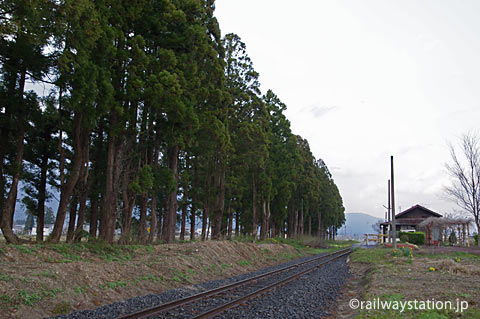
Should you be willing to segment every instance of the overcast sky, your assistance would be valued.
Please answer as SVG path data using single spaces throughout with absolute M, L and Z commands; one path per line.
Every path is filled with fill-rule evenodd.
M 450 212 L 456 207 L 443 197 L 442 186 L 449 182 L 444 166 L 449 159 L 447 142 L 457 142 L 464 132 L 477 131 L 480 115 L 480 1 L 402 0 L 296 0 L 246 0 L 240 1 L 216 0 L 216 13 L 223 35 L 232 32 L 238 34 L 247 45 L 247 51 L 259 73 L 263 92 L 271 88 L 288 107 L 287 114 L 294 133 L 308 139 L 312 151 L 316 158 L 323 158 L 330 169 L 343 197 L 346 212 L 362 212 L 380 217 L 384 216 L 386 202 L 390 154 L 395 158 L 396 207 L 405 209 L 416 204 L 421 204 L 440 213 Z

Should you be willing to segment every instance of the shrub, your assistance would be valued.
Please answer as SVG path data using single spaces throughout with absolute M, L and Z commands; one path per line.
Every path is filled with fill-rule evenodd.
M 457 243 L 457 239 L 456 234 L 455 232 L 451 232 L 450 236 L 449 237 L 449 241 L 451 244 L 455 244 Z
M 400 232 L 399 237 L 402 242 L 406 242 L 417 245 L 424 245 L 426 240 L 425 233 L 421 232 Z
M 475 246 L 478 246 L 478 234 L 474 234 Z

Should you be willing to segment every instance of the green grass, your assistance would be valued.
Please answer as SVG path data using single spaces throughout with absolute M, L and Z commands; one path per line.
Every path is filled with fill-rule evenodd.
M 288 239 L 279 237 L 273 238 L 268 238 L 262 241 L 257 240 L 256 243 L 284 244 L 292 246 L 297 252 L 299 256 L 308 255 L 319 254 L 327 252 L 332 252 L 337 250 L 344 249 L 349 247 L 353 244 L 358 242 L 353 240 L 345 241 L 336 241 L 324 240 L 320 238 L 312 236 L 303 236 L 296 239 Z
M 6 274 L 0 274 L 0 281 L 13 281 L 14 279 L 14 277 Z
M 16 248 L 19 252 L 26 254 L 33 254 L 37 252 L 36 248 L 32 246 L 23 245 L 19 245 L 9 244 L 8 246 L 12 248 Z
M 221 264 L 221 268 L 224 270 L 229 268 L 234 266 L 232 265 L 234 264 L 229 263 L 231 264 Z
M 13 301 L 13 298 L 8 295 L 2 294 L 4 295 L 0 295 L 0 300 L 1 302 L 9 304 L 10 303 Z
M 124 287 L 127 286 L 127 282 L 123 281 L 114 281 L 110 282 L 105 283 L 107 284 L 100 285 L 101 288 L 106 289 L 115 289 L 120 287 Z
M 63 289 L 59 288 L 52 288 L 54 289 L 42 290 L 42 293 L 41 291 L 42 296 L 47 297 L 55 298 L 58 293 L 63 291 Z
M 355 249 L 353 253 L 350 256 L 352 262 L 356 262 L 368 264 L 388 264 L 392 263 L 391 255 L 392 251 L 387 249 L 381 248 L 371 248 L 369 249 Z
M 33 293 L 26 290 L 20 290 L 18 293 L 19 298 L 20 298 L 23 303 L 24 304 L 28 306 L 32 306 L 36 304 L 39 300 L 40 302 L 41 296 L 37 293 L 35 292 Z
M 181 271 L 171 268 L 170 267 L 170 271 L 174 272 L 173 273 L 171 280 L 179 282 L 183 282 L 192 283 L 191 276 L 196 274 L 196 272 L 195 271 L 190 269 L 186 271 L 188 272 L 186 273 L 182 273 Z
M 450 252 L 448 253 L 434 253 L 436 254 L 430 253 L 422 253 L 420 256 L 431 259 L 443 259 L 450 258 L 454 259 L 457 257 L 461 259 L 461 260 L 465 260 L 480 261 L 480 255 L 464 252 Z
M 87 291 L 87 287 L 85 286 L 75 286 L 74 288 L 73 286 L 73 291 L 77 294 L 85 294 Z
M 132 260 L 135 255 L 143 255 L 156 253 L 153 245 L 124 245 L 112 244 L 99 240 L 95 240 L 96 241 L 70 244 L 66 243 L 53 244 L 47 243 L 43 243 L 39 246 L 59 253 L 63 258 L 59 260 L 49 258 L 48 262 L 54 262 L 67 263 L 75 261 L 83 261 L 87 260 L 85 255 L 87 254 L 96 256 L 106 261 L 121 262 Z
M 247 266 L 251 264 L 251 262 L 247 260 L 240 260 L 239 262 L 238 260 L 238 265 L 244 267 L 242 266 Z

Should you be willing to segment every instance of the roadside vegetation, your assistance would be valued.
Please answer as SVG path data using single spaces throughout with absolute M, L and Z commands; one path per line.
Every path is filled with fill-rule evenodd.
M 457 301 L 467 301 L 469 305 L 468 310 L 462 313 L 448 310 L 411 310 L 407 309 L 402 313 L 397 310 L 362 310 L 357 313 L 359 318 L 453 318 L 480 318 L 480 312 L 480 264 L 480 256 L 475 254 L 460 252 L 433 254 L 406 248 L 402 250 L 396 250 L 381 248 L 373 248 L 371 249 L 356 249 L 351 256 L 351 268 L 354 275 L 362 277 L 359 281 L 362 287 L 357 287 L 355 294 L 340 302 L 348 304 L 349 299 L 354 297 L 363 301 L 379 299 L 385 301 L 425 301 L 429 300 L 442 301 L 451 301 L 455 307 Z M 356 287 L 350 287 L 354 292 Z

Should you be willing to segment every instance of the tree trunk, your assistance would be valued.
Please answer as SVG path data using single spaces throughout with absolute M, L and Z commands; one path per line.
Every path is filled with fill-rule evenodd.
M 78 202 L 78 195 L 74 194 L 72 197 L 69 210 L 69 220 L 66 239 L 67 242 L 72 242 L 74 234 L 75 228 L 76 219 Z
M 197 192 L 198 178 L 197 160 L 195 157 L 193 164 L 194 176 L 193 174 L 192 193 L 192 203 L 190 215 L 190 240 L 195 240 L 196 224 L 196 218 L 197 204 L 198 196 L 197 198 L 198 190 Z
M 165 225 L 165 217 L 167 210 L 167 203 L 165 200 L 162 208 L 161 213 L 159 220 L 159 224 L 157 236 L 157 241 L 159 241 L 159 242 L 163 240 L 163 233 Z
M 129 243 L 131 239 L 132 234 L 131 233 L 131 229 L 132 215 L 135 204 L 135 200 L 136 196 L 134 194 L 130 194 L 130 192 L 128 188 L 129 182 L 128 176 L 130 175 L 131 165 L 129 160 L 125 167 L 124 173 L 122 177 L 122 192 L 123 206 L 122 231 L 119 243 L 124 245 Z
M 117 222 L 118 213 L 117 196 L 119 193 L 120 182 L 120 178 L 122 170 L 122 165 L 123 143 L 117 139 L 114 148 L 111 182 L 111 192 L 110 197 L 108 200 L 108 208 L 106 212 L 107 214 L 106 219 L 105 217 L 104 231 L 102 239 L 109 243 L 113 243 L 115 237 L 115 233 Z M 135 197 L 131 196 L 133 197 L 131 206 L 135 205 L 134 204 Z M 108 166 L 107 169 L 108 172 Z
M 43 242 L 44 236 L 44 231 L 43 233 L 44 226 L 45 212 L 46 190 L 47 179 L 48 165 L 48 155 L 45 151 L 42 157 L 41 172 L 38 202 L 37 230 L 36 239 L 37 243 Z
M 106 178 L 105 189 L 102 198 L 102 209 L 100 215 L 99 234 L 99 238 L 107 241 L 108 233 L 108 227 L 109 221 L 113 216 L 113 204 L 114 198 L 113 189 L 114 169 L 116 149 L 116 137 L 113 132 L 110 132 L 108 138 L 107 154 L 106 167 L 106 173 L 105 180 Z M 117 124 L 118 119 L 118 115 L 114 111 L 110 118 L 110 122 L 112 127 Z
M 140 213 L 139 228 L 139 232 L 138 236 L 139 238 L 139 242 L 143 244 L 145 243 L 147 239 L 146 222 L 148 203 L 148 194 L 145 192 L 141 194 L 140 203 Z
M 150 232 L 148 238 L 148 243 L 151 244 L 153 243 L 157 229 L 157 195 L 155 194 L 154 193 L 151 202 L 151 215 Z
M 224 214 L 225 190 L 225 165 L 223 164 L 221 158 L 218 161 L 218 166 L 216 170 L 215 177 L 215 197 L 214 212 L 212 230 L 212 234 L 211 239 L 216 240 L 220 239 L 222 219 Z
M 239 212 L 237 211 L 235 215 L 235 236 L 239 236 L 240 232 L 240 225 Z
M 260 234 L 260 240 L 265 240 L 267 232 L 268 224 L 268 219 L 266 205 L 266 201 L 264 196 L 262 196 L 262 220 Z
M 212 219 L 210 217 L 207 222 L 207 235 L 205 239 L 208 240 L 208 235 L 210 232 L 210 227 Z
M 192 203 L 190 215 L 190 239 L 191 241 L 195 240 L 196 224 L 195 220 L 196 218 L 196 205 L 195 200 L 196 202 L 196 198 L 195 194 L 192 198 Z
M 256 191 L 256 184 L 255 177 L 253 174 L 252 181 L 252 235 L 254 240 L 256 239 L 257 233 L 257 219 Z
M 167 155 L 168 165 L 174 176 L 175 186 L 174 190 L 168 194 L 167 199 L 167 210 L 164 223 L 163 239 L 164 239 L 166 243 L 172 243 L 175 238 L 176 223 L 177 205 L 178 174 L 178 156 L 180 148 L 179 145 L 174 145 L 168 149 Z
M 227 238 L 229 240 L 233 239 L 232 238 L 233 222 L 234 213 L 233 212 L 233 208 L 230 204 L 229 206 L 230 206 L 228 211 L 229 211 L 228 221 Z
M 5 179 L 3 171 L 4 159 L 6 152 L 7 147 L 7 143 L 0 143 L 0 224 L 1 222 L 1 217 L 3 212 L 5 193 L 6 192 L 5 187 Z M 3 141 L 7 141 L 9 137 L 9 132 L 8 125 L 2 125 L 1 129 L 0 140 Z M 11 117 L 10 106 L 6 103 L 5 108 L 4 120 L 6 124 L 11 122 Z M 14 93 L 10 94 L 14 96 Z M 13 89 L 14 91 L 14 86 Z
M 203 241 L 207 239 L 208 238 L 207 234 L 208 228 L 208 218 L 210 206 L 210 187 L 211 183 L 210 168 L 207 173 L 207 177 L 205 183 L 206 193 L 206 197 L 204 201 L 204 205 L 202 215 L 202 229 L 201 240 Z
M 95 239 L 97 234 L 98 211 L 98 194 L 94 194 L 90 200 L 91 204 L 90 213 L 90 222 L 89 237 L 89 241 Z
M 312 219 L 311 215 L 309 215 L 308 220 L 308 236 L 311 236 L 312 234 Z
M 208 205 L 207 203 L 204 207 L 202 214 L 202 228 L 201 239 L 202 241 L 206 240 L 206 233 L 208 221 Z
M 291 202 L 288 208 L 289 212 L 288 211 L 287 228 L 287 238 L 293 238 L 294 236 L 294 208 L 292 203 Z
M 321 214 L 320 210 L 317 210 L 317 217 L 318 221 L 317 228 L 317 236 L 321 238 L 322 238 L 322 233 L 321 218 Z
M 299 236 L 303 236 L 304 234 L 304 216 L 303 205 L 302 205 L 299 216 L 299 223 L 298 232 Z
M 152 191 L 151 210 L 151 214 L 150 232 L 148 238 L 148 242 L 150 245 L 154 241 L 158 226 L 157 211 L 157 205 L 158 195 L 155 189 Z M 157 133 L 156 137 L 154 150 L 152 160 L 152 164 L 156 171 L 158 169 L 158 159 L 160 148 L 160 143 L 161 141 L 159 135 Z
M 25 121 L 24 114 L 25 110 L 23 96 L 25 87 L 26 73 L 26 66 L 21 66 L 21 72 L 18 93 L 18 103 L 19 115 L 16 129 L 18 130 L 17 139 L 17 155 L 15 161 L 16 168 L 14 173 L 13 173 L 11 186 L 5 203 L 0 208 L 2 211 L 0 218 L 0 227 L 4 236 L 6 239 L 7 243 L 11 243 L 16 244 L 20 242 L 20 239 L 14 234 L 12 229 L 18 188 L 18 184 L 21 176 L 24 149 Z M 15 92 L 15 82 L 12 83 L 12 92 Z M 3 156 L 1 159 L 3 169 Z M 5 150 L 1 152 L 5 154 Z M 2 195 L 2 201 L 3 199 L 3 193 Z M 8 131 L 7 134 L 8 139 Z
M 82 238 L 83 228 L 85 222 L 85 218 L 86 204 L 88 195 L 88 191 L 91 187 L 92 183 L 92 179 L 89 176 L 89 147 L 84 147 L 84 153 L 85 162 L 82 168 L 80 176 L 79 187 L 80 196 L 79 197 L 79 207 L 77 225 L 74 233 L 73 240 L 76 242 L 80 242 Z M 88 139 L 84 146 L 90 145 L 90 139 Z
M 181 226 L 180 235 L 180 240 L 183 241 L 184 241 L 185 237 L 186 219 L 187 215 L 187 203 L 185 198 L 185 201 L 182 206 Z M 186 196 L 186 194 L 183 195 Z
M 296 207 L 294 210 L 294 235 L 293 233 L 294 238 L 297 238 L 298 236 L 298 210 Z
M 51 242 L 59 242 L 63 229 L 63 225 L 65 220 L 68 203 L 78 180 L 84 159 L 82 148 L 82 127 L 81 129 L 82 113 L 77 111 L 74 116 L 73 124 L 75 152 L 71 173 L 68 179 L 61 189 L 60 200 L 54 225 L 54 228 L 48 240 Z M 83 132 L 83 134 L 88 136 L 90 132 Z
M 15 208 L 19 179 L 20 179 L 21 167 L 23 158 L 24 146 L 24 132 L 23 115 L 20 116 L 21 119 L 18 124 L 17 145 L 17 151 L 18 151 L 15 162 L 17 166 L 12 178 L 12 181 L 9 193 L 3 208 L 0 224 L 2 232 L 8 244 L 9 243 L 16 244 L 20 242 L 19 238 L 13 233 L 12 226 L 12 221 Z

